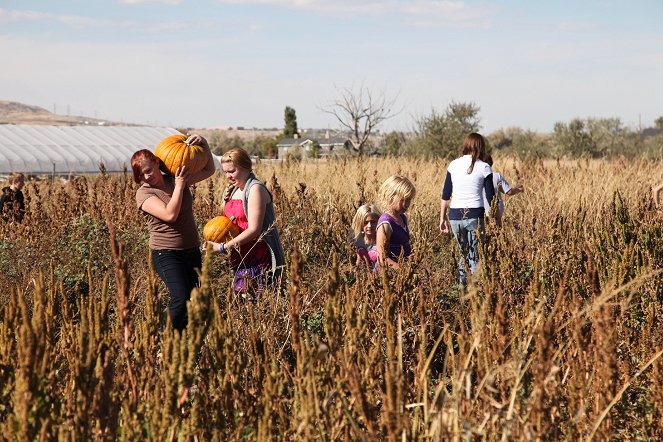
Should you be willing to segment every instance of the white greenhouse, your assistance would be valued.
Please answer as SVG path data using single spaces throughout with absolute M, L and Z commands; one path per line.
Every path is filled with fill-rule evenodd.
M 130 159 L 135 151 L 146 148 L 153 151 L 158 143 L 165 137 L 180 133 L 172 128 L 111 126 L 57 126 L 11 125 L 0 125 L 0 174 L 6 175 L 16 172 L 38 175 L 73 175 L 99 172 L 101 163 L 107 172 L 120 172 L 126 169 L 131 170 Z

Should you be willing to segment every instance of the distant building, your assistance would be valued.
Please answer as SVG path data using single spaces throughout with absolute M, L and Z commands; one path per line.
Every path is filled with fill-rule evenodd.
M 663 129 L 653 128 L 648 128 L 641 131 L 640 137 L 641 141 L 643 141 L 648 138 L 657 136 L 663 134 Z
M 99 173 L 102 164 L 105 172 L 121 172 L 131 169 L 130 161 L 133 153 L 138 150 L 147 148 L 153 151 L 158 143 L 166 137 L 180 133 L 173 128 L 82 125 L 78 126 L 52 126 L 0 124 L 0 174 L 9 174 L 19 172 L 35 175 L 64 176 L 93 173 Z
M 294 155 L 303 159 L 312 157 L 312 149 L 316 140 L 320 147 L 319 157 L 324 158 L 333 156 L 346 155 L 351 152 L 351 143 L 349 139 L 345 137 L 331 137 L 328 131 L 321 137 L 315 137 L 311 136 L 288 138 L 281 139 L 277 145 L 278 153 L 278 157 L 283 159 L 290 155 Z

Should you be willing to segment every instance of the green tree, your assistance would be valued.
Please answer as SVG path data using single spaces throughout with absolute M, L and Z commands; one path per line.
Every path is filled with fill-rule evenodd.
M 576 157 L 583 156 L 598 157 L 614 155 L 620 155 L 631 156 L 637 153 L 638 136 L 636 132 L 624 127 L 620 119 L 616 118 L 590 118 L 582 119 L 576 118 L 567 123 L 557 122 L 554 127 L 551 142 L 552 151 L 555 155 Z
M 245 148 L 247 143 L 237 134 L 235 133 L 223 130 L 212 130 L 207 137 L 208 143 L 212 152 L 216 155 L 221 155 L 231 149 L 236 147 Z
M 287 137 L 294 137 L 298 132 L 296 112 L 295 109 L 289 106 L 285 106 L 284 117 L 285 121 L 284 136 Z
M 663 129 L 663 116 L 659 116 L 654 122 L 654 128 L 659 129 Z
M 277 142 L 276 138 L 272 137 L 268 137 L 263 135 L 259 135 L 254 138 L 250 140 L 246 140 L 244 144 L 244 148 L 250 155 L 257 156 L 260 158 L 272 158 L 276 155 L 277 151 Z
M 655 159 L 660 161 L 663 157 L 663 133 L 655 136 L 647 138 L 644 142 L 643 148 L 639 152 L 638 150 L 638 154 L 645 158 L 650 159 Z
M 266 139 L 263 143 L 263 149 L 266 158 L 272 159 L 277 157 L 278 153 L 278 141 L 276 137 L 271 137 Z
M 623 126 L 620 118 L 599 118 L 601 119 L 587 118 L 586 123 L 587 129 L 594 145 L 594 150 L 590 154 L 595 157 L 619 154 L 627 154 L 629 144 L 627 140 L 630 131 Z
M 383 153 L 390 156 L 399 156 L 400 152 L 406 141 L 404 134 L 400 132 L 392 131 L 387 134 L 384 140 L 383 145 Z
M 549 156 L 549 136 L 540 134 L 530 130 L 525 130 L 519 127 L 510 127 L 505 129 L 500 129 L 493 132 L 486 137 L 488 143 L 494 150 L 515 155 L 524 158 L 532 155 L 538 157 L 544 157 Z
M 578 118 L 574 118 L 569 123 L 557 122 L 555 123 L 551 140 L 553 153 L 559 156 L 573 156 L 592 155 L 596 148 L 595 144 L 584 121 Z
M 422 154 L 441 157 L 457 156 L 465 137 L 470 133 L 480 131 L 479 106 L 473 103 L 451 102 L 441 115 L 434 108 L 430 115 L 417 118 L 416 124 L 416 138 L 412 143 L 408 143 L 408 149 L 410 154 Z
M 321 147 L 320 143 L 316 140 L 312 140 L 312 141 L 309 153 L 309 157 L 312 158 L 316 158 L 314 159 L 320 158 L 321 151 Z

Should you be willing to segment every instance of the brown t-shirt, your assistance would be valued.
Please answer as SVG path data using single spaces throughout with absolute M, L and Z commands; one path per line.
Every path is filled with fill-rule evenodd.
M 145 183 L 136 191 L 136 204 L 147 221 L 150 234 L 149 247 L 154 250 L 183 250 L 200 246 L 200 240 L 192 209 L 193 201 L 192 195 L 188 187 L 185 187 L 179 216 L 174 222 L 168 223 L 142 210 L 142 205 L 149 197 L 156 196 L 166 204 L 170 201 L 174 187 L 174 178 L 164 176 L 165 190 L 154 188 Z

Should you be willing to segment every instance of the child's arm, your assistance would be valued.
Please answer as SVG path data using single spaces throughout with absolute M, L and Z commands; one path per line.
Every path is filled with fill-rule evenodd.
M 661 207 L 660 196 L 661 191 L 663 191 L 663 183 L 662 183 L 657 186 L 653 188 L 653 198 L 657 212 L 661 213 L 663 212 L 663 208 Z
M 383 223 L 378 226 L 377 231 L 377 238 L 376 242 L 378 250 L 378 257 L 380 265 L 383 266 L 386 264 L 394 268 L 398 268 L 398 263 L 394 261 L 389 257 L 388 250 L 390 239 L 392 232 L 391 226 L 387 223 Z
M 505 193 L 509 196 L 514 196 L 525 191 L 524 187 L 521 183 L 521 185 L 514 187 L 513 187 L 508 191 Z

